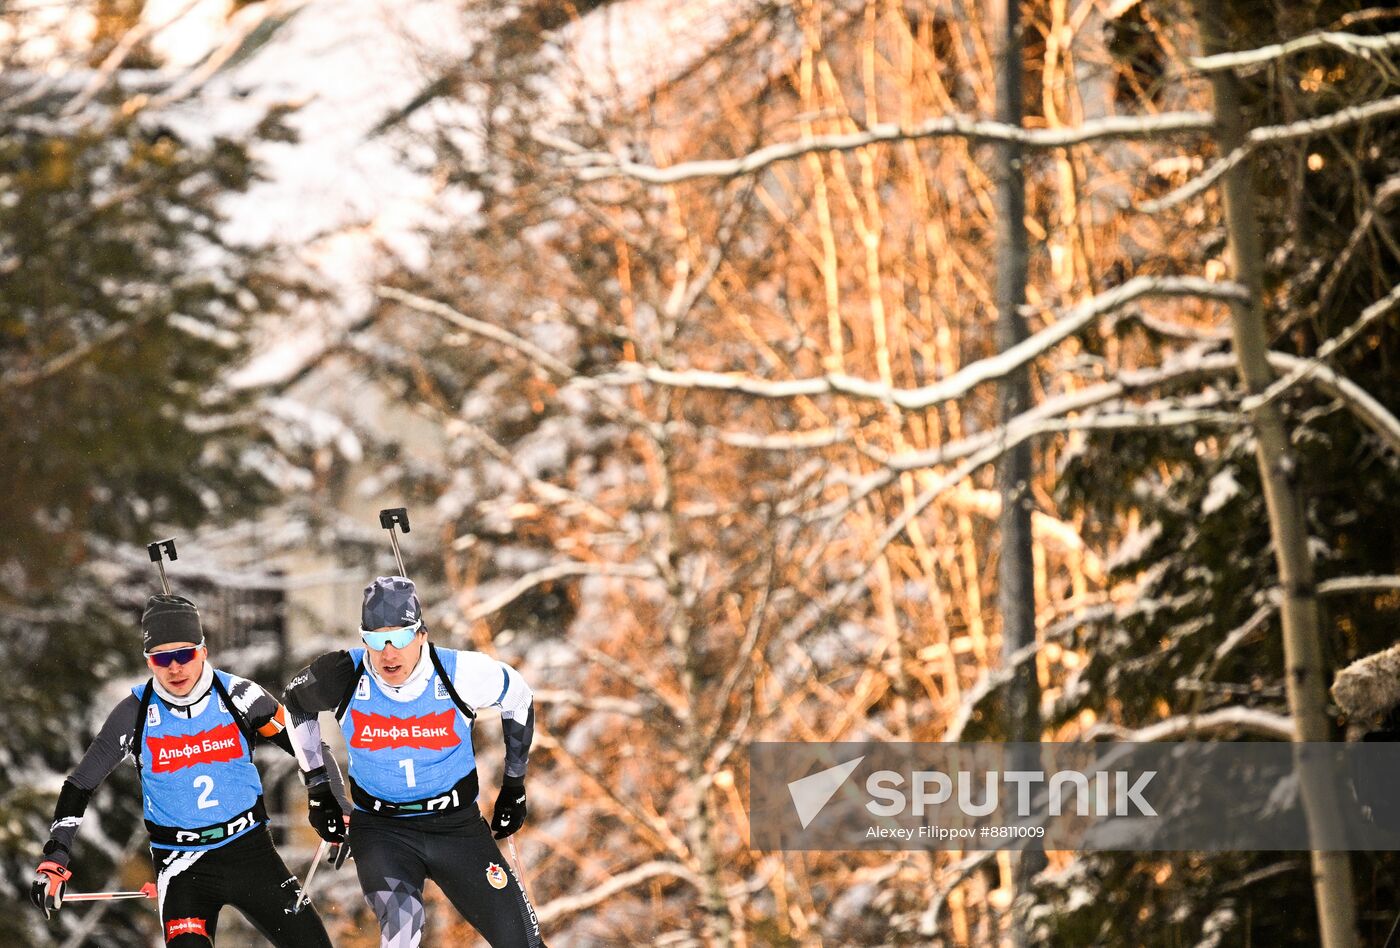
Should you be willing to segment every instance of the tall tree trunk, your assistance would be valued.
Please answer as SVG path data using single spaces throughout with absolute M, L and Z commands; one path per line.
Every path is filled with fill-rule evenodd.
M 1002 661 L 1036 641 L 1031 479 L 1032 461 L 1030 441 L 1024 441 L 1004 454 L 998 469 L 998 485 L 1001 497 L 998 605 L 1002 622 Z M 1003 352 L 1026 338 L 1028 331 L 1021 309 L 1025 302 L 1028 262 L 1022 148 L 1009 142 L 998 145 L 996 167 L 998 348 Z M 996 86 L 996 119 L 1016 127 L 1022 124 L 1022 29 L 1018 0 L 999 0 L 994 24 L 997 55 Z M 1041 733 L 1039 685 L 1034 661 L 1022 661 L 1006 691 L 1007 740 L 1019 742 L 1037 742 Z M 1020 895 L 1028 890 L 1031 878 L 1045 866 L 1045 854 L 1032 850 L 1014 855 L 1012 884 L 1018 898 L 1013 923 L 1015 945 L 1024 944 L 1021 919 L 1028 904 Z M 1031 407 L 1029 367 L 1024 366 L 1009 374 L 999 385 L 999 409 L 1004 423 Z M 1017 769 L 1038 770 L 1039 759 L 1017 759 L 1012 763 Z
M 1296 464 L 1280 407 L 1269 400 L 1250 414 L 1283 600 L 1281 614 L 1288 700 L 1295 723 L 1296 742 L 1329 741 L 1334 735 L 1327 713 L 1320 643 L 1320 618 L 1301 495 L 1291 476 Z M 1228 241 L 1237 280 L 1250 290 L 1248 302 L 1231 302 L 1233 340 L 1243 385 L 1250 394 L 1262 393 L 1275 378 L 1267 359 L 1268 339 L 1262 309 L 1263 256 L 1259 241 L 1250 162 L 1245 159 L 1228 172 L 1222 182 Z M 1348 853 L 1339 851 L 1311 852 L 1315 898 L 1324 948 L 1347 948 L 1356 944 L 1353 885 Z M 1340 817 L 1338 788 L 1330 776 L 1299 756 L 1304 808 L 1312 836 L 1337 829 Z M 1218 142 L 1222 157 L 1242 146 L 1246 133 L 1238 79 L 1231 71 L 1219 71 L 1211 76 Z M 1195 0 L 1196 15 L 1206 55 L 1227 51 L 1218 0 Z

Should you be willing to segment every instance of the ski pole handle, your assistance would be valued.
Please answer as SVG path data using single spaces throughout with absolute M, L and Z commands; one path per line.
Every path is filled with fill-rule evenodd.
M 174 538 L 155 541 L 147 545 L 148 554 L 152 562 L 156 563 L 165 596 L 170 594 L 170 588 L 164 566 L 164 559 L 167 554 L 172 562 L 178 558 Z
M 407 576 L 397 538 L 396 526 L 401 526 L 406 535 L 410 530 L 409 517 L 405 507 L 382 509 L 379 513 L 379 520 L 382 528 L 388 530 L 391 543 L 396 559 L 400 576 Z

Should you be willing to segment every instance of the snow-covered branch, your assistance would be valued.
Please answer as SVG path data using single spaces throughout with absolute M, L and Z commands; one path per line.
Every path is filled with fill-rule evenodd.
M 945 379 L 915 389 L 902 389 L 838 373 L 802 379 L 771 381 L 746 375 L 699 370 L 676 371 L 638 363 L 623 363 L 617 371 L 593 379 L 597 384 L 628 385 L 644 381 L 669 387 L 733 392 L 765 399 L 785 399 L 826 394 L 838 394 L 895 405 L 906 410 L 924 410 L 965 395 L 977 385 L 1005 377 L 1102 316 L 1146 296 L 1182 297 L 1187 296 L 1225 301 L 1245 298 L 1246 288 L 1234 282 L 1214 282 L 1198 277 L 1179 277 L 1137 277 L 1074 306 L 1041 331 L 998 354 L 972 363 Z
M 1246 411 L 1253 411 L 1274 399 L 1320 367 L 1322 362 L 1353 341 L 1372 323 L 1388 313 L 1400 303 L 1400 284 L 1396 284 L 1391 291 L 1365 308 L 1356 320 L 1339 333 L 1323 342 L 1309 358 L 1300 360 L 1301 365 L 1289 371 L 1273 383 L 1263 392 L 1245 399 L 1242 406 Z
M 1328 114 L 1281 125 L 1257 127 L 1249 132 L 1248 140 L 1251 145 L 1280 142 L 1312 137 L 1327 132 L 1337 131 L 1378 118 L 1388 117 L 1400 113 L 1400 94 L 1360 105 L 1346 107 Z
M 114 323 L 90 339 L 54 357 L 41 365 L 31 369 L 12 371 L 0 377 L 0 389 L 22 388 L 53 377 L 82 361 L 100 349 L 143 326 L 162 314 L 154 308 L 129 321 Z
M 1314 387 L 1341 401 L 1351 414 L 1377 434 L 1393 452 L 1400 454 L 1400 420 L 1377 400 L 1352 380 L 1323 365 L 1283 353 L 1272 352 L 1267 358 L 1276 371 L 1293 371 L 1306 366 L 1306 375 Z
M 701 880 L 693 871 L 681 863 L 665 860 L 658 860 L 645 863 L 624 872 L 614 874 L 605 882 L 579 894 L 557 898 L 537 908 L 538 921 L 543 925 L 590 908 L 640 883 L 660 877 L 669 877 L 683 881 L 697 888 L 701 887 Z
M 1101 724 L 1091 728 L 1086 738 L 1110 738 L 1116 741 L 1140 743 L 1177 740 L 1205 735 L 1228 735 L 1248 733 L 1283 741 L 1292 741 L 1295 731 L 1293 717 L 1255 708 L 1239 707 L 1226 707 L 1205 714 L 1175 716 L 1135 730 L 1109 724 Z
M 595 575 L 650 579 L 657 579 L 656 571 L 649 566 L 595 562 L 565 562 L 551 565 L 531 572 L 519 578 L 504 590 L 466 611 L 465 618 L 468 622 L 474 622 L 503 608 L 533 588 L 542 584 L 573 576 Z
M 913 452 L 892 456 L 886 464 L 890 471 L 899 472 L 941 466 L 968 456 L 988 445 L 1002 442 L 1004 449 L 1042 435 L 1073 431 L 1114 430 L 1148 430 L 1162 428 L 1178 428 L 1189 423 L 1230 426 L 1243 424 L 1245 420 L 1239 412 L 1179 407 L 1170 401 L 1156 401 L 1130 410 L 1094 412 L 1068 417 L 1049 417 L 1036 420 L 1013 420 L 1012 424 L 929 451 Z
M 640 702 L 611 696 L 586 696 L 576 691 L 561 689 L 536 689 L 533 693 L 533 700 L 543 705 L 556 704 L 590 710 L 617 713 L 637 718 L 645 718 L 649 709 Z
M 1246 137 L 1245 143 L 1214 163 L 1200 175 L 1161 198 L 1139 204 L 1136 209 L 1143 213 L 1154 214 L 1180 204 L 1204 192 L 1255 149 L 1262 145 L 1309 137 L 1342 129 L 1374 119 L 1386 117 L 1400 113 L 1400 96 L 1392 96 L 1357 106 L 1349 106 L 1325 115 L 1276 126 L 1263 126 L 1252 129 Z
M 1317 589 L 1319 595 L 1328 595 L 1359 592 L 1379 592 L 1400 591 L 1400 575 L 1359 575 L 1331 579 L 1319 583 Z
M 789 161 L 814 152 L 845 152 L 876 144 L 955 136 L 982 143 L 1015 142 L 1033 150 L 1071 147 L 1107 139 L 1137 139 L 1208 130 L 1213 125 L 1213 117 L 1204 112 L 1181 112 L 1144 116 L 1109 116 L 1066 128 L 1031 129 L 959 115 L 941 116 L 907 128 L 895 123 L 878 123 L 858 132 L 817 136 L 802 140 L 768 145 L 735 159 L 693 161 L 660 168 L 601 153 L 589 153 L 565 160 L 578 166 L 577 174 L 583 181 L 625 176 L 651 184 L 664 185 L 703 178 L 730 178 L 753 173 L 780 162 Z
M 893 480 L 900 472 L 938 467 L 976 455 L 993 461 L 1002 452 L 1028 438 L 1065 429 L 1059 426 L 1069 423 L 1068 416 L 1143 389 L 1178 384 L 1195 379 L 1228 373 L 1234 370 L 1236 362 L 1231 354 L 1221 353 L 1187 360 L 1157 368 L 1123 373 L 1116 379 L 1049 399 L 997 428 L 925 451 L 901 452 L 883 459 L 882 468 L 862 479 L 846 502 L 846 506 Z M 1105 427 L 1157 427 L 1145 417 L 1134 424 L 1127 418 L 1116 419 L 1109 417 Z M 1165 409 L 1168 403 L 1160 402 L 1145 407 L 1150 412 L 1156 408 Z M 1095 427 L 1090 423 L 1084 423 L 1085 428 Z
M 126 32 L 98 67 L 83 88 L 63 109 L 59 115 L 66 117 L 74 115 L 82 111 L 108 84 L 137 46 L 187 15 L 199 4 L 200 0 L 189 0 L 162 21 L 142 21 Z
M 1217 665 L 1240 645 L 1250 639 L 1265 627 L 1265 623 L 1279 610 L 1281 590 L 1275 587 L 1265 591 L 1264 601 L 1248 619 L 1227 634 L 1216 648 L 1212 658 L 1212 667 Z M 1383 592 L 1400 590 L 1400 575 L 1359 575 L 1328 579 L 1317 584 L 1316 593 L 1320 596 L 1326 596 L 1362 592 Z M 1210 677 L 1213 672 L 1207 671 L 1203 673 L 1198 670 L 1197 677 Z
M 236 63 L 255 49 L 265 43 L 294 16 L 307 6 L 308 0 L 268 0 L 264 3 L 247 6 L 233 14 L 229 19 L 230 34 L 222 46 L 212 51 L 184 76 L 165 91 L 147 100 L 136 100 L 135 106 L 157 111 L 195 94 L 224 68 Z
M 1376 54 L 1400 48 L 1400 33 L 1390 33 L 1377 36 L 1364 36 L 1343 32 L 1319 31 L 1281 43 L 1272 44 L 1254 49 L 1192 58 L 1188 60 L 1192 67 L 1203 72 L 1237 70 L 1276 61 L 1295 54 L 1321 48 L 1335 48 L 1369 61 Z
M 1032 642 L 1004 658 L 1000 666 L 983 672 L 974 686 L 963 695 L 957 710 L 941 740 L 948 743 L 959 742 L 978 704 L 999 687 L 1010 682 L 1015 676 L 1020 665 L 1034 658 L 1038 653 L 1042 643 Z
M 491 323 L 470 317 L 443 303 L 387 285 L 378 285 L 375 290 L 381 298 L 391 300 L 426 314 L 434 315 L 459 328 L 476 336 L 487 338 L 515 351 L 531 362 L 539 365 L 558 378 L 564 379 L 572 378 L 575 374 L 572 368 L 546 351 L 519 336 Z
M 753 450 L 786 452 L 790 451 L 819 449 L 849 442 L 852 434 L 842 426 L 768 435 L 760 435 L 746 432 L 724 431 L 714 433 L 717 440 L 730 446 Z

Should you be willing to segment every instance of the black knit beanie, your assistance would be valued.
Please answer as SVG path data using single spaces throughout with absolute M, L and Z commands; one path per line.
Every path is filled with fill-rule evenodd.
M 149 598 L 141 619 L 143 638 L 143 650 L 148 653 L 169 644 L 184 642 L 203 644 L 203 634 L 198 611 L 194 604 L 184 597 L 167 595 L 156 595 Z

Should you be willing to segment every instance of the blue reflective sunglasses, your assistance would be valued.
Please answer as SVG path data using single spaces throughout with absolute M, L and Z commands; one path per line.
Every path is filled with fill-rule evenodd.
M 390 643 L 397 649 L 406 648 L 411 642 L 422 626 L 422 621 L 420 620 L 409 626 L 381 631 L 374 631 L 362 630 L 362 639 L 368 648 L 375 651 L 381 651 Z
M 173 663 L 187 664 L 194 660 L 200 646 L 191 646 L 146 654 L 148 658 L 157 666 L 163 668 L 168 667 Z

